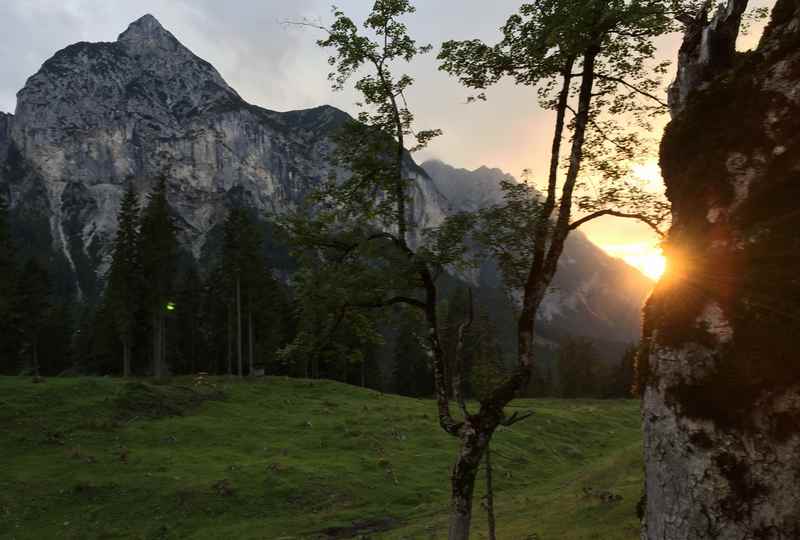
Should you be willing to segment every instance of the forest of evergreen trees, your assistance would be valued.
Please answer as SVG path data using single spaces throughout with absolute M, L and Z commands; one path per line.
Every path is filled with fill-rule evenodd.
M 232 207 L 224 223 L 217 248 L 201 263 L 180 249 L 179 232 L 167 200 L 167 181 L 163 178 L 157 181 L 142 206 L 132 185 L 125 192 L 117 218 L 118 230 L 102 297 L 95 303 L 62 296 L 53 289 L 48 260 L 35 256 L 21 262 L 12 238 L 6 203 L 0 198 L 0 373 L 45 376 L 81 374 L 160 377 L 201 372 L 232 375 L 281 375 L 331 379 L 420 398 L 434 395 L 433 375 L 424 342 L 424 322 L 400 308 L 380 320 L 364 313 L 337 314 L 334 306 L 326 304 L 327 296 L 298 265 L 290 274 L 276 268 L 264 237 L 274 233 L 261 218 L 245 208 Z M 629 397 L 633 374 L 633 349 L 617 367 L 601 360 L 592 342 L 584 339 L 568 339 L 552 360 L 541 363 L 528 394 L 539 397 Z M 504 351 L 488 308 L 477 306 L 476 321 L 464 338 L 465 392 L 479 399 L 482 390 L 503 375 L 512 357 L 511 351 Z M 466 287 L 454 287 L 442 305 L 443 343 L 448 358 L 453 358 L 456 344 L 455 328 L 468 308 Z

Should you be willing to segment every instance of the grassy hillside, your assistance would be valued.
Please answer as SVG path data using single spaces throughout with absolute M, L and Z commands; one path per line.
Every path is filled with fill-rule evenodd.
M 107 379 L 51 379 L 35 385 L 29 378 L 0 378 L 0 538 L 272 539 L 330 538 L 433 539 L 446 537 L 448 474 L 457 444 L 436 427 L 433 402 L 386 395 L 332 382 L 273 378 L 241 383 L 216 378 L 198 386 L 192 379 L 179 379 L 165 385 Z M 531 419 L 496 433 L 493 444 L 500 539 L 637 539 L 635 508 L 642 488 L 638 404 L 632 401 L 520 400 L 514 406 L 537 411 Z M 485 515 L 480 508 L 481 484 L 477 489 L 475 538 L 484 538 Z

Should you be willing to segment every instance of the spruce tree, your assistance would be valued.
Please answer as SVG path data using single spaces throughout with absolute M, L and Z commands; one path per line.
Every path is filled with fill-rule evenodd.
M 18 318 L 22 341 L 23 357 L 26 361 L 28 368 L 37 378 L 40 374 L 40 364 L 39 351 L 44 329 L 49 319 L 52 306 L 49 273 L 36 259 L 30 258 L 25 265 L 19 279 L 15 296 L 15 312 Z
M 108 282 L 105 294 L 105 301 L 112 317 L 118 336 L 123 348 L 123 377 L 131 376 L 131 361 L 138 311 L 142 294 L 142 282 L 139 235 L 139 205 L 133 186 L 129 184 L 121 203 L 118 219 L 118 230 L 115 240 Z
M 177 264 L 177 228 L 173 220 L 167 199 L 167 179 L 161 176 L 148 197 L 147 205 L 142 213 L 139 231 L 139 250 L 142 274 L 147 285 L 144 291 L 143 298 L 145 306 L 150 315 L 152 328 L 153 362 L 154 374 L 156 378 L 162 378 L 165 373 L 165 315 L 173 288 Z

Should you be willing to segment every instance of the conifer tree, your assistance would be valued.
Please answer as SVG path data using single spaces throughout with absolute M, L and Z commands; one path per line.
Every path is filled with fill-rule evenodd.
M 165 177 L 161 177 L 148 195 L 147 205 L 142 213 L 138 242 L 142 273 L 147 284 L 143 297 L 146 308 L 150 315 L 151 323 L 153 349 L 152 354 L 155 378 L 162 378 L 165 373 L 165 312 L 172 293 L 177 265 L 177 228 L 172 218 L 167 198 L 167 183 Z
M 237 375 L 243 376 L 243 295 L 246 302 L 245 312 L 249 334 L 249 342 L 252 346 L 252 313 L 255 308 L 258 289 L 263 277 L 262 237 L 253 219 L 245 209 L 237 207 L 231 210 L 224 224 L 223 266 L 226 282 L 229 286 L 235 315 L 234 325 L 236 336 Z M 251 374 L 253 369 L 253 347 L 249 346 L 249 367 Z
M 12 374 L 15 370 L 19 343 L 18 338 L 18 330 L 14 322 L 16 318 L 14 312 L 15 287 L 17 282 L 18 276 L 15 247 L 12 241 L 8 219 L 8 207 L 4 197 L 0 196 L 0 335 L 3 339 L 0 345 L 0 373 Z
M 28 367 L 37 378 L 40 374 L 40 364 L 39 351 L 44 329 L 48 321 L 52 306 L 49 273 L 36 259 L 30 258 L 25 265 L 19 279 L 16 292 L 15 312 L 18 318 L 23 343 L 24 357 L 28 363 Z
M 123 349 L 123 377 L 130 377 L 132 368 L 131 362 L 136 330 L 137 315 L 142 295 L 142 279 L 140 255 L 139 250 L 143 247 L 139 241 L 139 205 L 135 191 L 131 182 L 123 196 L 118 217 L 118 228 L 115 240 L 108 282 L 105 294 L 105 301 L 112 316 L 117 333 Z

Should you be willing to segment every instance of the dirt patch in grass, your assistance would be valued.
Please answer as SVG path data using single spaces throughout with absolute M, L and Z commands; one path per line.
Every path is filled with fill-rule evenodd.
M 190 413 L 205 401 L 214 400 L 222 400 L 225 396 L 223 392 L 215 387 L 205 386 L 192 387 L 188 386 L 154 385 L 141 382 L 129 382 L 124 385 L 113 401 L 115 411 L 114 415 L 117 419 L 127 421 L 139 418 L 153 419 L 174 416 L 182 416 Z
M 314 533 L 319 540 L 331 540 L 359 538 L 363 535 L 387 531 L 399 525 L 399 523 L 396 519 L 389 517 L 384 517 L 357 521 L 354 521 L 351 526 L 334 527 L 330 527 Z

